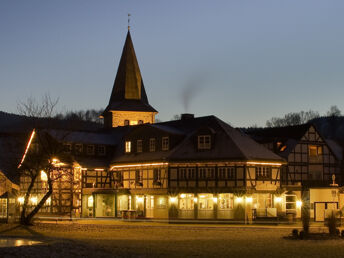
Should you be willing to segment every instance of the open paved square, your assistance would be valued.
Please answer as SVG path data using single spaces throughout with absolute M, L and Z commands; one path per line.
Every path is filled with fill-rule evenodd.
M 1 257 L 140 257 L 265 257 L 344 257 L 344 240 L 326 240 L 322 241 L 306 240 L 290 240 L 283 238 L 290 234 L 292 228 L 277 226 L 257 226 L 190 224 L 170 224 L 146 222 L 96 221 L 86 223 L 81 221 L 77 223 L 43 223 L 30 227 L 24 227 L 16 225 L 0 225 L 0 238 L 11 237 L 41 241 L 43 244 L 28 246 L 0 248 Z M 319 232 L 326 231 L 326 228 L 312 228 L 312 232 Z

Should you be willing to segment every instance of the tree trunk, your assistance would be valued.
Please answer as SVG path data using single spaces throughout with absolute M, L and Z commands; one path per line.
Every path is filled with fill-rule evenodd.
M 37 177 L 37 175 L 31 177 L 31 181 L 29 186 L 25 194 L 24 201 L 22 208 L 21 215 L 20 223 L 24 225 L 28 225 L 26 223 L 26 211 L 28 206 L 29 198 L 30 195 Z
M 32 225 L 32 220 L 34 216 L 35 216 L 45 203 L 46 201 L 51 195 L 53 191 L 52 181 L 50 180 L 48 180 L 49 189 L 47 193 L 44 196 L 33 210 L 26 216 L 21 220 L 21 224 L 28 225 Z

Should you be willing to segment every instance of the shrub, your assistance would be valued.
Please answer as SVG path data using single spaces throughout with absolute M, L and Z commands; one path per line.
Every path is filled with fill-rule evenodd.
M 305 231 L 301 230 L 303 231 L 300 231 L 299 235 L 300 239 L 304 239 L 305 235 L 306 235 Z
M 329 234 L 331 235 L 335 235 L 337 234 L 337 230 L 336 219 L 335 213 L 336 212 L 332 211 L 328 218 L 328 221 L 327 226 L 329 230 Z

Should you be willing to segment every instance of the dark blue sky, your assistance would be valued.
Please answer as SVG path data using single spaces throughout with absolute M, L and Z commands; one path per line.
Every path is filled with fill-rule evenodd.
M 280 116 L 288 112 L 312 109 L 324 114 L 332 104 L 344 111 L 343 97 L 344 93 L 344 14 L 344 1 L 318 0 L 291 0 L 251 1 L 241 0 L 211 1 L 190 0 L 172 1 L 117 1 L 59 0 L 54 1 L 0 0 L 0 111 L 16 112 L 17 102 L 31 96 L 39 98 L 45 93 L 60 98 L 59 107 L 60 111 L 94 108 L 104 108 L 108 102 L 127 30 L 127 13 L 131 13 L 131 33 L 150 104 L 159 111 L 158 119 L 165 120 L 185 111 L 194 113 L 198 116 L 213 114 L 235 126 L 265 125 L 265 121 L 273 116 Z M 183 94 L 191 96 L 185 109 Z

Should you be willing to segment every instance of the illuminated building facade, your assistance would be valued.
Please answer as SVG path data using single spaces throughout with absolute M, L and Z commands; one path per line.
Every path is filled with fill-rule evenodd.
M 129 31 L 128 32 L 109 103 L 102 115 L 104 119 L 104 129 L 92 132 L 72 131 L 59 138 L 58 130 L 48 132 L 63 144 L 65 152 L 73 158 L 73 162 L 59 165 L 55 172 L 65 174 L 55 182 L 53 195 L 40 213 L 102 218 L 132 217 L 164 219 L 195 219 L 244 220 L 249 222 L 261 218 L 284 218 L 290 216 L 300 218 L 304 190 L 302 183 L 309 182 L 310 176 L 304 181 L 304 175 L 311 175 L 319 179 L 319 171 L 322 171 L 321 178 L 328 181 L 334 168 L 339 177 L 338 163 L 332 162 L 334 157 L 326 142 L 322 140 L 313 127 L 308 128 L 300 142 L 264 142 L 266 146 L 258 143 L 241 131 L 232 127 L 214 116 L 200 117 L 196 118 L 191 114 L 183 114 L 180 120 L 159 123 L 155 123 L 156 110 L 149 105 Z M 323 192 L 322 196 L 327 200 L 331 197 L 337 208 L 343 207 L 339 204 L 342 197 L 337 188 L 322 188 Z M 44 176 L 37 179 L 33 198 L 40 198 L 45 191 Z M 309 199 L 316 203 L 319 199 L 318 190 L 308 191 Z M 22 177 L 20 186 L 22 195 L 28 186 L 26 179 Z M 271 144 L 278 146 L 279 151 L 269 148 Z M 323 165 L 322 170 L 319 167 L 321 153 Z M 32 198 L 32 205 L 38 200 Z M 280 155 L 288 152 L 289 156 Z M 305 161 L 303 155 L 308 155 Z M 309 172 L 304 172 L 305 166 Z M 325 206 L 332 206 L 325 202 Z

